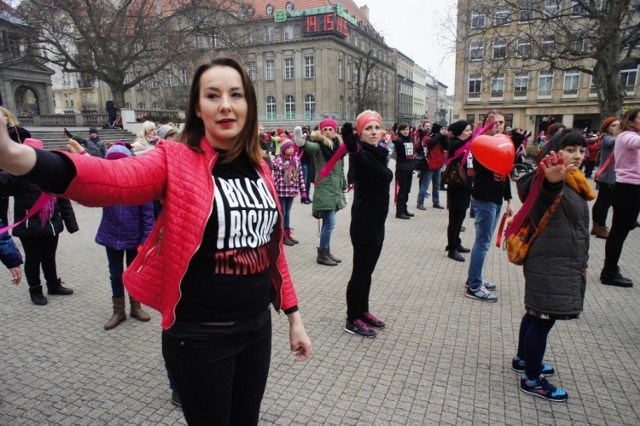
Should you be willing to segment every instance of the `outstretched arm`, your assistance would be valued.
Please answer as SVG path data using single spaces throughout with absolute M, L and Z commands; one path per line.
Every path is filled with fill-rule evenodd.
M 16 143 L 9 137 L 6 126 L 6 119 L 2 118 L 0 122 L 0 169 L 4 170 L 15 176 L 21 176 L 26 174 L 34 167 L 36 160 L 36 154 L 34 149 L 28 146 L 22 144 Z

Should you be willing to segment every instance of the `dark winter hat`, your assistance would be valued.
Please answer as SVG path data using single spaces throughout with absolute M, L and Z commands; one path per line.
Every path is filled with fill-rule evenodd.
M 439 123 L 435 123 L 432 125 L 432 129 L 431 132 L 434 133 L 439 133 L 442 128 L 442 125 L 438 124 Z
M 452 135 L 456 137 L 461 135 L 461 134 L 466 128 L 469 124 L 466 120 L 460 120 L 453 123 L 448 126 L 448 130 L 452 133 Z
M 105 158 L 109 160 L 114 160 L 122 158 L 131 157 L 132 155 L 131 151 L 124 146 L 118 144 L 114 144 L 107 150 Z
M 98 133 L 98 129 L 94 127 L 92 127 L 89 129 L 89 133 L 96 133 L 96 134 Z
M 602 133 L 606 133 L 609 126 L 614 122 L 619 120 L 618 118 L 614 117 L 607 117 L 603 122 L 600 128 L 600 130 Z

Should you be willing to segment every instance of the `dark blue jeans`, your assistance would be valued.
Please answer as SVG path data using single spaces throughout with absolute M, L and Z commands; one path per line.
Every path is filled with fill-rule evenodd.
M 174 326 L 162 333 L 162 348 L 166 366 L 173 378 L 177 390 L 180 396 L 184 416 L 189 425 L 258 425 L 261 401 L 266 387 L 271 355 L 271 316 L 269 310 L 265 310 L 265 314 L 249 322 L 239 324 L 234 322 L 206 324 L 176 322 Z
M 472 197 L 471 206 L 475 212 L 475 241 L 471 253 L 471 257 L 469 265 L 467 282 L 470 288 L 476 289 L 484 282 L 482 273 L 486 256 L 490 248 L 492 237 L 499 219 L 501 208 L 502 206 L 493 202 L 474 199 Z
M 294 197 L 279 197 L 279 201 L 281 206 L 283 218 L 283 225 L 285 229 L 290 229 L 290 214 L 293 203 Z
M 111 286 L 112 288 L 112 298 L 124 297 L 124 288 L 122 278 L 124 270 L 124 261 L 126 255 L 126 265 L 129 266 L 135 258 L 137 254 L 137 249 L 127 249 L 119 250 L 108 247 L 105 247 L 107 255 Z

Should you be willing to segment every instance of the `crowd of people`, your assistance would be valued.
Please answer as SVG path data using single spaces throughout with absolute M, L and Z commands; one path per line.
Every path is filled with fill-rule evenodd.
M 14 198 L 13 236 L 18 237 L 25 255 L 24 270 L 33 304 L 47 304 L 39 274 L 42 267 L 48 295 L 72 295 L 57 274 L 55 255 L 61 230 L 75 233 L 79 228 L 69 199 L 104 209 L 95 241 L 106 248 L 113 312 L 103 328 L 109 331 L 125 321 L 125 291 L 129 293 L 130 316 L 144 322 L 151 320 L 142 303 L 162 314 L 162 350 L 169 376 L 189 424 L 256 424 L 269 370 L 271 351 L 271 306 L 286 314 L 290 325 L 290 347 L 296 361 L 308 360 L 314 353 L 303 324 L 285 252 L 295 247 L 292 207 L 297 196 L 319 222 L 316 264 L 335 267 L 344 262 L 333 253 L 345 249 L 331 244 L 338 212 L 346 207 L 352 190 L 350 234 L 353 251 L 351 276 L 346 284 L 346 333 L 373 339 L 386 325 L 369 303 L 375 269 L 382 252 L 389 206 L 394 198 L 396 219 L 408 220 L 416 215 L 408 210 L 413 179 L 419 182 L 415 208 L 426 211 L 425 202 L 431 196 L 433 209 L 448 209 L 446 256 L 460 263 L 470 254 L 463 296 L 479 301 L 497 303 L 497 286 L 483 277 L 485 262 L 503 206 L 513 215 L 510 175 L 497 172 L 472 154 L 475 137 L 504 135 L 517 147 L 527 143 L 528 133 L 521 129 L 506 129 L 505 116 L 498 111 L 489 111 L 478 124 L 460 120 L 445 126 L 426 122 L 414 128 L 401 122 L 385 130 L 383 117 L 374 110 L 361 111 L 354 123 L 322 119 L 315 129 L 300 127 L 269 132 L 259 125 L 255 89 L 241 64 L 232 58 L 218 58 L 198 68 L 193 78 L 184 126 L 144 122 L 134 140 L 104 144 L 93 127 L 86 138 L 67 133 L 70 153 L 49 152 L 25 130 L 8 110 L 1 109 L 5 123 L 0 135 L 0 196 Z M 582 132 L 548 121 L 534 171 L 517 181 L 518 196 L 524 201 L 538 172 L 545 176 L 532 208 L 532 220 L 539 220 L 555 200 L 564 207 L 553 214 L 524 262 L 525 309 L 512 368 L 522 373 L 520 391 L 554 401 L 567 401 L 567 393 L 547 382 L 555 368 L 543 362 L 549 332 L 557 320 L 577 319 L 583 309 L 590 235 L 607 239 L 601 279 L 602 284 L 631 288 L 632 280 L 623 276 L 618 265 L 625 239 L 636 224 L 640 206 L 640 109 L 631 109 L 620 119 L 610 116 L 601 123 L 597 157 L 593 156 L 597 197 L 581 168 L 591 142 Z M 22 256 L 7 231 L 8 219 L 5 206 L 0 222 L 0 259 L 11 272 L 13 285 L 20 283 Z M 472 248 L 464 248 L 461 237 L 469 207 L 475 230 Z M 465 178 L 444 182 L 442 171 L 456 167 Z M 606 229 L 608 207 L 613 207 L 612 229 Z M 594 200 L 591 233 L 588 201 Z M 446 207 L 441 203 L 440 190 L 446 186 Z M 395 159 L 395 174 L 388 166 Z

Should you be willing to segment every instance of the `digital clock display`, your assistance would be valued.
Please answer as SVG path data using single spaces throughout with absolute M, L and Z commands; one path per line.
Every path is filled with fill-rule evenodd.
M 349 34 L 348 22 L 343 18 L 334 13 L 328 13 L 326 14 L 306 16 L 305 17 L 303 29 L 303 34 L 308 36 L 311 35 L 321 35 L 332 34 L 347 38 Z

